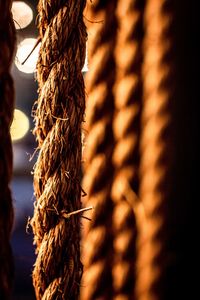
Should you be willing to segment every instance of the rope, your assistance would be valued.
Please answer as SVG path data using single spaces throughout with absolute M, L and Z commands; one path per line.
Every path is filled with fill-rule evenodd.
M 83 180 L 83 186 L 88 195 L 83 199 L 85 207 L 92 205 L 94 209 L 91 215 L 91 222 L 84 223 L 83 240 L 82 238 L 83 248 L 82 254 L 84 266 L 81 294 L 80 300 L 105 299 L 112 299 L 112 274 L 111 270 L 112 258 L 112 223 L 111 219 L 112 215 L 112 202 L 110 196 L 110 192 L 113 175 L 112 160 L 113 143 L 112 124 L 114 105 L 112 89 L 115 77 L 114 48 L 115 44 L 116 26 L 114 13 L 116 4 L 116 0 L 108 1 L 94 1 L 86 11 L 86 16 L 90 21 L 88 25 L 89 29 L 89 71 L 87 75 L 86 82 L 88 96 L 86 110 L 86 132 L 88 132 L 86 139 L 86 148 L 84 156 L 84 168 L 85 174 Z
M 142 51 L 141 47 L 143 35 L 142 34 L 142 23 L 143 19 L 142 12 L 142 1 L 123 0 L 119 0 L 116 12 L 119 28 L 117 38 L 116 52 L 115 55 L 117 71 L 117 80 L 114 88 L 115 100 L 115 112 L 113 124 L 113 129 L 116 146 L 114 150 L 112 159 L 115 170 L 115 176 L 112 188 L 112 198 L 114 202 L 113 220 L 114 242 L 114 262 L 112 271 L 113 275 L 114 299 L 132 299 L 135 280 L 135 260 L 136 251 L 135 247 L 136 237 L 136 228 L 135 211 L 137 206 L 138 180 L 139 146 L 139 135 L 141 100 L 141 67 Z
M 37 299 L 78 299 L 79 287 L 82 274 L 82 265 L 80 261 L 80 248 L 79 244 L 80 236 L 81 191 L 80 180 L 82 146 L 81 141 L 81 129 L 85 107 L 84 81 L 81 71 L 85 60 L 86 30 L 83 20 L 83 12 L 85 5 L 85 0 L 73 1 L 44 1 L 40 0 L 38 5 L 39 17 L 39 30 L 41 38 L 41 45 L 37 67 L 37 77 L 39 85 L 39 96 L 35 113 L 35 127 L 34 131 L 40 151 L 34 170 L 34 186 L 36 199 L 33 218 L 31 222 L 33 228 L 37 257 L 33 274 L 33 282 Z
M 0 299 L 10 299 L 14 268 L 11 248 L 9 243 L 13 221 L 13 211 L 11 193 L 9 185 L 12 177 L 12 147 L 10 133 L 10 126 L 13 118 L 14 104 L 14 89 L 13 82 L 10 71 L 15 49 L 15 29 L 12 17 L 11 10 L 12 1 L 6 0 L 8 1 L 0 1 Z
M 166 247 L 166 241 L 167 235 L 166 228 L 167 218 L 166 220 L 167 204 L 169 199 L 172 158 L 173 149 L 171 147 L 171 133 L 170 129 L 171 125 L 170 107 L 173 95 L 173 86 L 172 82 L 173 77 L 172 58 L 172 35 L 173 25 L 172 27 L 173 16 L 170 10 L 170 1 L 166 0 L 149 0 L 146 5 L 144 14 L 145 28 L 144 53 L 143 78 L 144 82 L 144 99 L 142 115 L 141 159 L 141 167 L 140 172 L 141 176 L 140 195 L 144 208 L 145 216 L 146 220 L 140 220 L 140 236 L 138 240 L 138 254 L 137 271 L 136 296 L 138 300 L 154 300 L 166 298 L 162 295 L 165 272 L 168 262 Z

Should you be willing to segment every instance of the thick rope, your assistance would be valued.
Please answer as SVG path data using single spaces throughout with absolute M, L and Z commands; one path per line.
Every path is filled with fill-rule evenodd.
M 171 147 L 171 133 L 170 128 L 171 124 L 170 107 L 173 95 L 173 85 L 171 81 L 173 80 L 172 55 L 172 47 L 173 43 L 172 39 L 173 25 L 172 27 L 173 15 L 170 11 L 170 1 L 166 0 L 149 0 L 146 5 L 144 14 L 145 28 L 144 53 L 143 78 L 144 82 L 144 99 L 142 115 L 141 159 L 141 170 L 140 198 L 143 204 L 146 220 L 140 220 L 140 237 L 138 241 L 138 259 L 137 268 L 136 299 L 141 300 L 157 300 L 162 299 L 162 285 L 165 279 L 165 272 L 168 261 L 165 242 L 167 238 L 166 225 L 167 221 L 166 216 L 168 199 L 169 201 L 171 171 L 173 150 Z
M 15 48 L 15 29 L 12 17 L 11 10 L 12 0 L 0 0 L 0 300 L 9 299 L 11 294 L 11 288 L 14 270 L 13 261 L 10 244 L 9 243 L 13 220 L 13 211 L 11 193 L 9 186 L 12 175 L 12 149 L 10 133 L 10 126 L 13 118 L 14 104 L 14 87 L 12 78 L 10 74 L 10 70 Z
M 84 199 L 84 205 L 94 207 L 91 217 L 91 222 L 87 222 L 84 226 L 83 239 L 83 256 L 84 269 L 81 293 L 81 300 L 112 299 L 112 272 L 111 268 L 112 254 L 112 237 L 111 233 L 112 203 L 110 196 L 111 183 L 113 178 L 112 157 L 113 146 L 112 123 L 114 103 L 112 88 L 115 77 L 114 51 L 116 30 L 115 18 L 114 13 L 116 4 L 116 0 L 108 1 L 94 1 L 90 8 L 86 12 L 86 18 L 93 22 L 88 22 L 89 32 L 89 70 L 86 82 L 88 97 L 86 111 L 86 131 L 88 135 L 86 139 L 86 143 L 84 159 L 84 164 L 85 174 L 83 180 L 83 186 L 88 195 Z
M 80 261 L 80 249 L 79 245 L 80 235 L 80 215 L 70 213 L 75 212 L 81 208 L 81 192 L 80 179 L 82 146 L 81 141 L 81 129 L 85 107 L 84 81 L 81 71 L 85 60 L 86 30 L 83 20 L 83 12 L 85 5 L 85 0 L 71 1 L 44 1 L 40 0 L 38 5 L 39 17 L 39 29 L 42 42 L 37 67 L 37 77 L 39 85 L 39 96 L 35 113 L 35 127 L 34 131 L 40 151 L 34 170 L 34 185 L 36 200 L 32 224 L 37 255 L 33 276 L 33 281 L 37 299 L 78 299 L 79 287 L 82 274 L 82 265 Z
M 136 237 L 136 224 L 134 211 L 137 205 L 138 182 L 139 144 L 140 111 L 141 107 L 141 73 L 142 43 L 142 26 L 143 18 L 142 1 L 123 0 L 119 0 L 116 12 L 119 28 L 118 33 L 115 60 L 116 58 L 117 78 L 114 89 L 115 99 L 115 112 L 113 126 L 114 137 L 116 143 L 112 158 L 115 171 L 115 176 L 112 188 L 112 198 L 114 202 L 113 222 L 114 240 L 113 246 L 114 250 L 113 279 L 114 295 L 113 299 L 132 300 L 135 280 L 135 269 L 136 251 L 135 247 Z

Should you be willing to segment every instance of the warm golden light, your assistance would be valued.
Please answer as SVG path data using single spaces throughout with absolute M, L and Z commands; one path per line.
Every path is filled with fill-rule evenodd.
M 87 44 L 86 47 L 86 53 L 85 62 L 83 67 L 82 72 L 87 72 L 88 70 L 88 55 Z
M 12 7 L 12 12 L 15 25 L 16 29 L 21 29 L 26 27 L 30 24 L 33 19 L 33 12 L 29 5 L 22 1 L 14 1 Z
M 39 45 L 35 48 L 33 52 L 23 65 L 22 64 L 27 57 L 30 53 L 34 47 L 37 41 L 37 39 L 33 38 L 26 38 L 18 45 L 17 52 L 15 60 L 15 64 L 20 71 L 26 73 L 33 73 L 35 70 L 38 57 L 39 49 L 40 45 Z
M 15 141 L 20 139 L 24 137 L 28 131 L 29 129 L 29 120 L 27 116 L 21 110 L 15 109 L 14 114 L 14 116 L 10 131 L 12 140 Z

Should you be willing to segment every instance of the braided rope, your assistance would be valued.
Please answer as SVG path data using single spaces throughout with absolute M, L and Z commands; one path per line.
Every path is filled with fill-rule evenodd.
M 112 188 L 112 198 L 114 202 L 113 222 L 114 234 L 114 258 L 113 273 L 114 299 L 132 299 L 135 279 L 135 254 L 136 228 L 135 215 L 133 211 L 133 206 L 136 206 L 138 187 L 139 135 L 141 96 L 141 63 L 142 53 L 141 49 L 142 41 L 142 23 L 143 19 L 142 10 L 142 1 L 123 0 L 119 0 L 116 12 L 119 28 L 116 49 L 116 54 L 117 80 L 114 88 L 115 98 L 115 112 L 113 126 L 114 137 L 116 143 L 112 158 L 115 169 L 115 176 Z
M 85 0 L 73 1 L 44 1 L 40 0 L 38 5 L 39 17 L 39 29 L 42 42 L 37 67 L 37 77 L 39 85 L 39 96 L 35 113 L 35 127 L 34 131 L 40 151 L 34 170 L 34 186 L 36 199 L 33 218 L 31 222 L 34 234 L 34 241 L 37 247 L 36 252 L 38 253 L 33 274 L 33 281 L 37 299 L 78 299 L 79 287 L 82 274 L 82 265 L 80 261 L 80 249 L 79 245 L 80 235 L 80 220 L 78 215 L 70 213 L 80 209 L 81 205 L 80 197 L 81 193 L 80 179 L 81 161 L 81 129 L 85 107 L 84 81 L 81 71 L 85 60 L 86 30 L 83 20 L 83 12 L 85 5 Z
M 104 299 L 112 299 L 111 253 L 112 249 L 111 223 L 112 207 L 112 202 L 110 196 L 111 183 L 113 177 L 112 160 L 111 162 L 113 147 L 112 122 L 114 106 L 112 88 L 115 76 L 115 72 L 114 55 L 113 51 L 115 43 L 115 32 L 116 28 L 114 12 L 115 11 L 116 1 L 99 1 L 94 1 L 94 2 L 88 10 L 86 10 L 88 19 L 95 22 L 88 24 L 89 30 L 89 71 L 86 77 L 88 97 L 86 111 L 86 128 L 88 135 L 86 140 L 85 161 L 84 165 L 85 173 L 83 180 L 83 187 L 89 195 L 83 199 L 85 206 L 93 205 L 94 209 L 91 215 L 91 222 L 87 222 L 84 226 L 83 239 L 83 252 L 82 254 L 84 266 L 81 294 L 81 300 Z
M 10 298 L 14 267 L 13 264 L 11 249 L 9 242 L 13 221 L 13 211 L 11 193 L 9 186 L 12 174 L 12 149 L 10 133 L 10 126 L 12 121 L 14 108 L 14 87 L 12 78 L 10 74 L 10 70 L 15 48 L 15 29 L 12 17 L 11 10 L 12 0 L 5 0 L 0 2 L 0 299 L 8 299 Z
M 140 237 L 138 241 L 138 253 L 136 295 L 138 300 L 151 300 L 162 299 L 162 282 L 167 262 L 167 254 L 165 249 L 166 229 L 166 206 L 169 198 L 170 188 L 170 177 L 172 158 L 172 153 L 170 131 L 170 106 L 173 94 L 173 89 L 171 81 L 172 77 L 172 26 L 173 16 L 170 10 L 170 1 L 166 0 L 149 0 L 147 2 L 144 14 L 145 26 L 144 55 L 143 77 L 144 79 L 144 100 L 142 116 L 141 158 L 141 178 L 140 195 L 144 208 L 146 220 L 140 220 Z

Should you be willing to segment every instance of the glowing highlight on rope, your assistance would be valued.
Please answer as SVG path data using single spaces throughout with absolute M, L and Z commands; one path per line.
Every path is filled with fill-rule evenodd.
M 33 38 L 26 38 L 18 45 L 17 54 L 16 53 L 15 63 L 16 67 L 22 72 L 27 73 L 34 73 L 36 68 L 36 64 L 37 62 L 40 44 L 37 45 L 33 52 L 28 59 L 24 62 L 24 61 L 30 53 L 34 47 L 37 41 L 37 39 Z
M 16 141 L 24 137 L 28 131 L 30 126 L 29 124 L 29 120 L 25 113 L 20 110 L 16 109 L 15 108 L 14 115 L 14 116 L 10 131 L 11 135 L 12 141 Z
M 89 68 L 88 67 L 88 47 L 86 43 L 86 51 L 85 62 L 83 67 L 82 72 L 88 72 Z
M 23 1 L 14 1 L 12 6 L 12 10 L 13 18 L 16 30 L 17 29 L 21 29 L 26 27 L 32 22 L 33 18 L 33 12 L 30 6 Z

